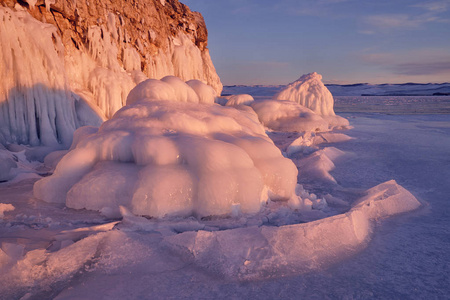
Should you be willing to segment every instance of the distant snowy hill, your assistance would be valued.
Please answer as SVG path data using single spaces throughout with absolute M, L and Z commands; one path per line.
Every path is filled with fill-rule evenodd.
M 446 95 L 450 95 L 450 83 L 446 83 L 438 84 L 434 83 L 422 84 L 415 83 L 395 84 L 376 84 L 358 83 L 359 84 L 344 85 L 328 84 L 326 86 L 334 96 L 395 96 L 411 96 L 415 95 L 419 96 Z M 284 88 L 286 85 L 257 85 L 251 86 L 235 85 L 233 86 L 224 86 L 222 94 L 224 95 L 245 93 L 254 96 L 273 96 Z
M 450 83 L 434 84 L 436 83 L 420 84 L 415 83 L 395 84 L 381 84 L 377 85 L 362 83 L 361 84 L 345 85 L 326 85 L 329 90 L 331 91 L 334 96 L 402 96 L 419 96 L 446 95 L 450 95 Z

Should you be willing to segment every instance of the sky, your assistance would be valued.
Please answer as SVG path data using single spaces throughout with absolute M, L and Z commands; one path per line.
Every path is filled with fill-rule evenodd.
M 450 0 L 425 1 L 421 0 L 180 0 L 193 10 L 203 14 L 209 34 L 208 45 L 213 62 L 224 85 L 286 84 L 295 80 L 305 73 L 316 72 L 323 75 L 324 83 L 348 84 L 353 83 L 401 83 L 410 82 L 425 83 L 432 82 L 437 83 L 450 82 Z

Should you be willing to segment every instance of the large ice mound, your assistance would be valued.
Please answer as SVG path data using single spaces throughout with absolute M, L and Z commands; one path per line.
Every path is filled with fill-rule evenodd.
M 333 108 L 334 104 L 334 100 L 332 94 L 322 82 L 322 76 L 315 72 L 301 76 L 297 81 L 291 83 L 273 97 L 274 100 L 286 100 L 295 102 L 311 110 L 315 113 L 321 116 L 328 123 L 330 128 L 344 128 L 350 125 L 346 119 L 336 115 Z
M 131 91 L 127 99 L 128 105 L 119 110 L 111 119 L 102 124 L 98 131 L 81 129 L 76 132 L 71 151 L 60 160 L 53 175 L 37 182 L 34 187 L 34 196 L 49 202 L 61 202 L 72 208 L 98 210 L 119 216 L 119 205 L 127 207 L 135 214 L 155 217 L 195 215 L 199 216 L 220 215 L 238 211 L 249 213 L 256 213 L 269 195 L 272 200 L 289 199 L 294 195 L 298 172 L 292 161 L 283 157 L 280 151 L 267 136 L 254 113 L 217 105 L 196 103 L 199 98 L 188 85 L 176 78 L 170 76 L 169 80 L 146 80 Z
M 333 109 L 334 101 L 332 94 L 325 86 L 322 82 L 322 76 L 315 72 L 301 76 L 297 81 L 291 83 L 284 89 L 275 95 L 273 99 L 282 100 L 287 100 L 296 102 L 310 109 L 318 114 L 326 116 L 334 116 L 335 114 Z

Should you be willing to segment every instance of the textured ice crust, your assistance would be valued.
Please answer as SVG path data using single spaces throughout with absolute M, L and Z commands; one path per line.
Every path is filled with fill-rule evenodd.
M 276 277 L 292 274 L 296 274 L 323 267 L 328 263 L 350 255 L 365 245 L 371 235 L 371 221 L 416 209 L 422 204 L 408 191 L 392 180 L 368 190 L 366 195 L 346 213 L 307 223 L 276 227 L 267 226 L 244 228 L 213 232 L 199 230 L 198 232 L 187 232 L 165 238 L 164 241 L 169 249 L 202 267 L 230 278 L 249 279 Z
M 155 217 L 174 216 L 204 216 L 237 213 L 257 213 L 267 198 L 267 187 L 271 200 L 288 200 L 294 196 L 297 177 L 297 169 L 292 161 L 283 157 L 280 151 L 268 137 L 254 113 L 217 105 L 198 103 L 204 88 L 194 89 L 176 77 L 166 77 L 161 80 L 149 79 L 139 84 L 130 93 L 127 99 L 128 105 L 120 110 L 97 130 L 92 127 L 83 127 L 76 131 L 71 149 L 57 164 L 54 174 L 37 182 L 34 187 L 34 196 L 45 201 L 65 203 L 70 208 L 106 211 L 112 216 L 119 216 L 119 204 L 128 207 L 135 214 Z

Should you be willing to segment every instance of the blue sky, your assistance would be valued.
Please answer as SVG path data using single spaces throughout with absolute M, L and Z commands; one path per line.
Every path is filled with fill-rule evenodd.
M 209 34 L 208 46 L 215 66 L 220 77 L 225 85 L 242 84 L 284 84 L 294 81 L 303 74 L 315 71 L 323 75 L 323 80 L 327 83 L 349 83 L 366 82 L 370 83 L 439 82 L 450 82 L 450 0 L 423 1 L 391 0 L 212 0 L 180 0 L 193 10 L 201 12 L 205 19 Z

